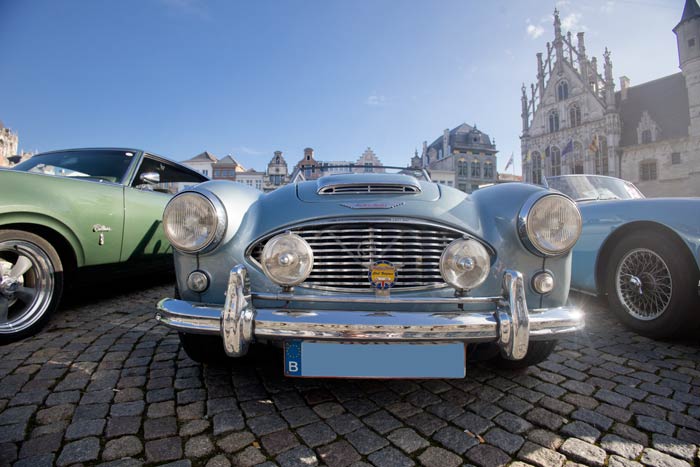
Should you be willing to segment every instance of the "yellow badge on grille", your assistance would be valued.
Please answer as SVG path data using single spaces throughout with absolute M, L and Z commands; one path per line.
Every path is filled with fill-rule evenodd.
M 368 278 L 372 286 L 378 289 L 383 290 L 391 288 L 395 284 L 397 273 L 397 268 L 391 263 L 387 261 L 375 261 L 369 268 Z

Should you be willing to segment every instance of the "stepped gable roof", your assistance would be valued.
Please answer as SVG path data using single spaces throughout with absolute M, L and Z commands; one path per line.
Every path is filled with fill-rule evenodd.
M 183 162 L 217 162 L 217 157 L 207 151 L 205 151 L 192 158 L 185 161 Z
M 620 91 L 616 92 L 616 98 L 622 122 L 621 146 L 630 146 L 638 144 L 637 127 L 645 110 L 660 129 L 660 139 L 671 139 L 687 137 L 690 123 L 688 95 L 684 75 L 680 72 L 672 75 L 627 88 L 627 98 L 622 100 Z

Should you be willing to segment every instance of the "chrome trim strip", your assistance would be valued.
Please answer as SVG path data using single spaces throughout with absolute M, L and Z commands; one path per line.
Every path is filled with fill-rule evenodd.
M 325 295 L 296 295 L 292 293 L 252 293 L 251 295 L 254 300 L 281 301 L 290 302 L 311 302 L 334 303 L 353 303 L 376 304 L 414 304 L 418 303 L 423 304 L 463 304 L 506 303 L 506 298 L 499 296 L 473 297 L 466 296 L 462 297 L 402 297 L 395 295 L 384 297 L 374 295 L 358 296 L 358 294 L 335 294 L 331 296 Z

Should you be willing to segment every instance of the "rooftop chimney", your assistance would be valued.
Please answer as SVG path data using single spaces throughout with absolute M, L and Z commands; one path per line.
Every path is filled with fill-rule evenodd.
M 313 159 L 313 152 L 314 152 L 313 148 L 308 147 L 304 149 L 304 159 L 307 160 Z

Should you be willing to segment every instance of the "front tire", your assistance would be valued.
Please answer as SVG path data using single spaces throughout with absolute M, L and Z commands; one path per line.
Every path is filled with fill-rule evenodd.
M 608 263 L 608 268 L 605 286 L 610 310 L 628 327 L 645 336 L 655 338 L 670 337 L 688 329 L 697 327 L 697 297 L 695 296 L 697 280 L 694 265 L 688 255 L 666 236 L 655 232 L 637 232 L 626 237 L 613 248 Z
M 53 246 L 42 238 L 32 233 L 16 230 L 0 230 L 0 343 L 5 343 L 21 339 L 36 333 L 49 321 L 51 313 L 58 307 L 64 286 L 64 273 L 61 259 Z
M 546 360 L 556 347 L 557 342 L 556 340 L 546 341 L 534 341 L 530 340 L 528 346 L 528 350 L 524 358 L 519 360 L 510 360 L 500 356 L 495 357 L 491 362 L 494 366 L 504 369 L 523 369 L 540 363 Z

